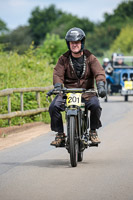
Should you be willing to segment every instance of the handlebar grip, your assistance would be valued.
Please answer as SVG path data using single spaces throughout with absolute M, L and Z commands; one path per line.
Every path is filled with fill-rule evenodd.
M 53 90 L 55 89 L 53 89 L 47 92 L 47 96 L 51 96 L 53 94 Z

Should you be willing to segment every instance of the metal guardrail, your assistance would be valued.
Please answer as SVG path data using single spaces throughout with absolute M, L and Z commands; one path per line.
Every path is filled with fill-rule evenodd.
M 53 86 L 50 86 L 46 87 L 38 87 L 22 88 L 15 88 L 0 90 L 0 97 L 2 97 L 7 96 L 8 100 L 8 113 L 6 114 L 0 114 L 0 119 L 7 119 L 9 120 L 14 117 L 18 117 L 18 116 L 20 117 L 32 115 L 38 114 L 43 112 L 48 111 L 48 108 L 41 108 L 40 103 L 40 92 L 44 92 L 53 88 Z M 36 92 L 36 98 L 38 106 L 38 108 L 37 109 L 27 110 L 24 111 L 24 107 L 23 94 L 27 92 Z M 12 112 L 11 111 L 11 95 L 14 93 L 20 93 L 20 111 Z

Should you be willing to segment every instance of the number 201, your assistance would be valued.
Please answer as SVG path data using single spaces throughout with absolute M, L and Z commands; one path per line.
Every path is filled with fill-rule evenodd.
M 68 103 L 73 103 L 71 102 L 77 103 L 75 102 L 79 103 L 79 98 L 74 96 L 75 97 L 69 97 Z

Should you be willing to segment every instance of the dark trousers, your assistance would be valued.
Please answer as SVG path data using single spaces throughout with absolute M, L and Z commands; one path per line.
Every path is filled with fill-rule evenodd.
M 51 130 L 59 133 L 63 133 L 64 131 L 63 123 L 62 118 L 61 111 L 64 111 L 65 100 L 60 96 L 56 96 L 54 100 L 52 102 L 49 108 L 49 111 L 51 119 Z M 101 109 L 99 101 L 97 96 L 95 96 L 90 99 L 90 100 L 87 101 L 83 99 L 83 102 L 85 102 L 85 104 L 88 110 L 90 110 L 90 129 L 97 129 L 102 126 L 100 119 L 101 113 Z

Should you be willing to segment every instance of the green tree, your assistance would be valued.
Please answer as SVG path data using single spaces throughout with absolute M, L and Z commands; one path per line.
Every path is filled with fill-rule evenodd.
M 29 19 L 29 26 L 27 27 L 19 28 L 9 33 L 0 36 L 0 43 L 10 43 L 8 50 L 12 50 L 17 49 L 19 53 L 23 53 L 27 47 L 31 42 L 33 40 L 36 47 L 41 44 L 42 44 L 46 37 L 47 33 L 51 34 L 50 35 L 54 34 L 59 35 L 60 38 L 64 39 L 67 31 L 71 28 L 76 26 L 84 30 L 86 34 L 86 47 L 90 49 L 96 56 L 102 56 L 105 52 L 105 51 L 109 50 L 113 42 L 117 37 L 120 33 L 122 28 L 123 28 L 129 24 L 132 24 L 133 16 L 133 1 L 123 1 L 113 12 L 112 14 L 104 13 L 104 21 L 100 23 L 95 24 L 90 21 L 86 18 L 79 18 L 69 13 L 64 12 L 60 10 L 56 9 L 55 5 L 52 5 L 47 8 L 41 10 L 38 6 L 33 10 L 30 18 Z
M 44 39 L 45 38 L 47 33 L 51 32 L 51 31 L 55 25 L 55 21 L 62 15 L 62 11 L 61 10 L 57 10 L 54 5 L 51 5 L 51 6 L 42 10 L 41 11 L 39 7 L 34 8 L 36 9 L 34 11 L 33 9 L 31 16 L 29 20 L 29 23 L 31 31 L 32 36 L 34 41 L 36 45 L 40 44 Z
M 41 44 L 42 42 L 45 38 L 47 33 L 56 34 L 57 34 L 62 38 L 64 38 L 67 31 L 71 28 L 76 26 L 83 29 L 86 32 L 90 31 L 91 33 L 93 30 L 94 26 L 95 25 L 86 18 L 83 18 L 81 19 L 76 16 L 74 16 L 71 14 L 66 13 L 59 10 L 53 5 L 52 5 L 47 8 L 45 8 L 42 10 L 38 9 L 40 8 L 38 7 L 33 11 L 31 16 L 29 20 L 30 27 L 32 36 L 35 43 L 37 45 Z
M 103 23 L 102 24 L 106 25 L 111 24 L 109 25 L 114 25 L 115 23 L 115 26 L 119 27 L 121 30 L 121 27 L 126 26 L 124 25 L 130 21 L 132 21 L 133 17 L 133 1 L 127 0 L 128 1 L 124 1 L 120 4 L 118 6 L 114 11 L 113 14 L 111 14 L 105 13 L 104 15 L 104 19 L 105 19 Z
M 1 38 L 0 36 L 0 41 L 1 43 L 5 43 L 8 44 L 6 48 L 6 50 L 11 51 L 9 50 L 14 50 L 18 52 L 20 54 L 24 53 L 29 47 L 32 41 L 32 36 L 31 38 L 29 26 L 21 26 L 11 32 L 2 36 Z
M 109 49 L 110 47 L 110 45 L 114 40 L 117 36 L 119 32 L 119 30 L 117 30 L 115 26 L 109 26 L 105 27 L 100 25 L 99 26 L 95 26 L 95 28 L 93 32 L 92 33 L 88 33 L 86 37 L 86 47 L 90 49 L 89 50 L 97 56 L 103 56 L 103 53 Z
M 8 29 L 6 23 L 2 20 L 0 18 L 0 33 L 2 33 L 8 31 Z
M 133 7 L 133 1 L 125 1 L 118 5 L 118 6 L 114 11 L 112 14 L 105 13 L 104 16 L 104 21 L 100 23 L 95 25 L 95 28 L 92 34 L 87 33 L 87 44 L 86 42 L 87 47 L 89 47 L 92 52 L 98 56 L 102 56 L 106 50 L 107 51 L 109 49 L 113 42 L 117 37 L 120 33 L 121 29 L 127 25 L 127 24 L 131 24 L 133 19 L 133 11 L 132 13 Z
M 118 36 L 111 46 L 111 49 L 112 51 L 121 52 L 125 54 L 129 54 L 133 49 L 133 25 L 131 26 L 127 25 L 125 28 L 123 28 Z
M 52 29 L 51 33 L 53 33 L 57 34 L 62 38 L 64 38 L 66 34 L 66 33 L 70 28 L 74 27 L 78 27 L 84 30 L 85 33 L 89 32 L 93 32 L 94 27 L 94 23 L 90 22 L 87 18 L 79 18 L 76 16 L 74 16 L 71 14 L 64 13 L 55 23 L 55 27 Z
M 47 34 L 46 39 L 45 39 L 43 44 L 39 47 L 41 48 L 38 48 L 38 55 L 44 57 L 49 57 L 53 60 L 50 61 L 54 64 L 56 64 L 57 61 L 59 57 L 60 56 L 67 51 L 67 47 L 66 43 L 64 39 L 60 39 L 59 35 L 51 34 L 53 35 Z

